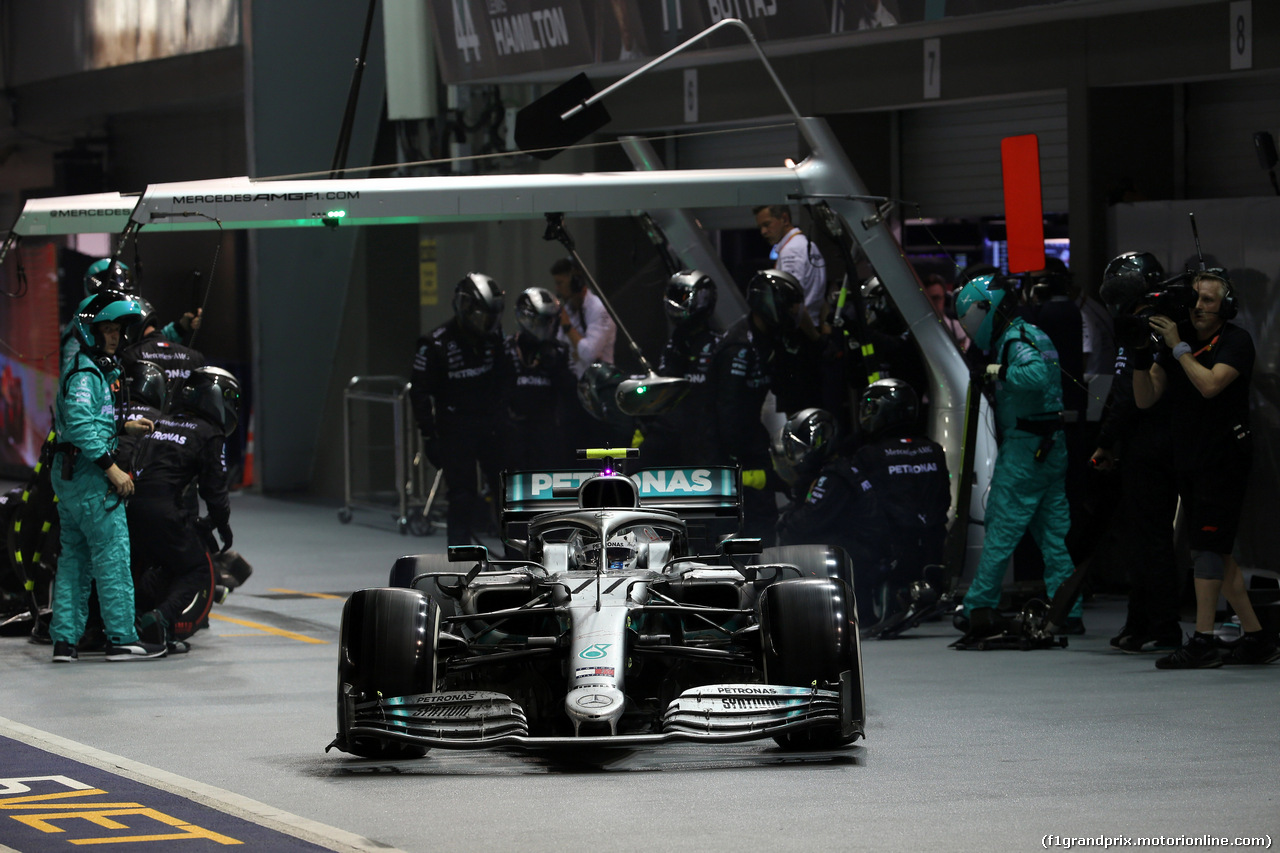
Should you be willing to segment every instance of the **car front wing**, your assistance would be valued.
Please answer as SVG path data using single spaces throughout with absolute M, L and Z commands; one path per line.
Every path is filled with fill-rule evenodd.
M 389 739 L 429 747 L 457 749 L 482 749 L 509 747 L 532 749 L 577 746 L 632 747 L 672 742 L 736 743 L 812 728 L 838 728 L 842 737 L 852 739 L 865 733 L 860 704 L 855 699 L 856 673 L 844 672 L 837 689 L 759 684 L 720 684 L 689 688 L 673 700 L 663 715 L 660 732 L 632 734 L 608 734 L 569 736 L 530 736 L 524 710 L 506 694 L 486 691 L 457 691 L 383 698 L 359 703 L 348 695 L 348 717 L 352 722 L 347 736 Z

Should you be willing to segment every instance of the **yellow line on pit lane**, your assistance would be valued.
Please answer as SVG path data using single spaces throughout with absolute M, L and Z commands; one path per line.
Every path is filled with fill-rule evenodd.
M 232 623 L 245 627 L 253 628 L 266 633 L 313 644 L 327 644 L 327 641 L 276 628 L 263 624 L 234 618 L 218 614 L 209 614 L 209 619 L 219 621 Z
M 268 592 L 288 594 L 325 599 L 344 600 L 348 597 L 340 595 L 323 593 L 310 593 L 292 590 L 276 588 L 269 588 Z

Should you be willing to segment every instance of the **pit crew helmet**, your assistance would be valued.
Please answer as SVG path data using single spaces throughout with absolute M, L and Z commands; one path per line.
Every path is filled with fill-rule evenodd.
M 130 336 L 131 342 L 136 343 L 144 336 L 146 328 L 150 325 L 156 325 L 155 312 L 154 307 L 150 301 L 138 296 L 133 296 L 134 300 L 139 306 L 141 310 L 141 318 L 131 327 Z
M 676 328 L 684 327 L 706 322 L 714 310 L 717 295 L 715 283 L 711 277 L 697 270 L 686 270 L 675 274 L 669 280 L 665 290 L 664 306 L 667 317 Z
M 517 299 L 515 307 L 516 320 L 519 327 L 525 334 L 538 341 L 543 342 L 551 340 L 555 335 L 561 311 L 560 302 L 551 291 L 540 287 L 532 287 L 523 291 Z
M 1163 267 L 1152 253 L 1146 252 L 1126 252 L 1112 259 L 1104 271 L 1098 295 L 1114 316 L 1128 315 L 1146 294 L 1158 291 L 1165 278 Z
M 225 436 L 233 434 L 237 426 L 241 392 L 238 380 L 229 372 L 218 367 L 202 366 L 191 371 L 178 393 L 177 402 L 182 409 L 206 420 L 220 428 Z
M 786 421 L 781 430 L 776 454 L 781 465 L 776 465 L 781 475 L 790 482 L 794 483 L 806 481 L 815 477 L 824 464 L 834 455 L 838 430 L 835 418 L 827 411 L 816 408 L 807 408 L 793 415 Z
M 147 360 L 140 360 L 130 363 L 126 370 L 130 399 L 140 401 L 155 409 L 164 411 L 168 397 L 167 382 L 164 371 L 154 362 Z
M 1004 331 L 1016 302 L 1002 281 L 991 273 L 974 278 L 961 288 L 956 299 L 956 313 L 969 337 L 982 350 L 989 350 L 992 343 Z
M 917 393 L 909 384 L 899 379 L 887 378 L 871 383 L 861 394 L 858 409 L 858 421 L 861 432 L 869 440 L 875 440 L 879 438 L 912 431 L 916 424 L 919 411 L 919 401 Z
M 886 334 L 899 334 L 905 330 L 905 326 L 899 317 L 891 301 L 888 291 L 878 277 L 872 276 L 863 282 L 860 290 L 865 320 L 868 326 Z
M 595 362 L 586 368 L 577 385 L 577 393 L 579 401 L 585 410 L 597 420 L 607 422 L 613 419 L 618 412 L 615 395 L 618 387 L 625 377 L 614 365 L 603 362 Z
M 749 282 L 747 292 L 747 302 L 752 311 L 758 315 L 767 327 L 773 330 L 793 328 L 796 324 L 797 309 L 805 303 L 803 289 L 796 277 L 784 271 L 771 269 L 758 272 Z
M 458 324 L 465 330 L 480 336 L 501 332 L 500 321 L 504 306 L 504 292 L 492 278 L 484 274 L 472 272 L 468 274 L 456 284 L 453 302 L 453 307 Z
M 78 307 L 73 322 L 76 334 L 87 353 L 94 356 L 105 354 L 102 348 L 105 339 L 96 330 L 97 324 L 107 322 L 119 323 L 121 327 L 121 340 L 117 349 L 123 349 L 130 341 L 129 337 L 130 331 L 142 317 L 142 309 L 136 300 L 124 292 L 108 289 L 84 298 Z
M 95 295 L 104 290 L 116 290 L 132 295 L 137 294 L 129 267 L 120 261 L 104 258 L 96 261 L 90 265 L 83 278 L 85 296 Z

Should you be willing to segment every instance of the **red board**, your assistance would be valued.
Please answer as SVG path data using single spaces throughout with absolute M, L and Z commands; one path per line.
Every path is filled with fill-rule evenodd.
M 1011 274 L 1041 270 L 1045 267 L 1043 215 L 1038 139 L 1035 134 L 1003 138 L 1001 146 L 1008 254 L 1008 270 Z

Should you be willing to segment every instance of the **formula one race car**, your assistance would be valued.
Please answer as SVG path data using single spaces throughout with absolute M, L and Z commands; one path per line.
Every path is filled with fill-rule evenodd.
M 483 545 L 450 547 L 448 558 L 435 555 L 402 557 L 391 570 L 391 587 L 359 590 L 346 603 L 342 619 L 338 676 L 338 735 L 330 746 L 367 758 L 417 757 L 430 748 L 626 746 L 675 741 L 735 742 L 771 737 L 784 748 L 828 749 L 850 744 L 864 734 L 865 711 L 857 618 L 848 557 L 840 548 L 816 546 L 761 549 L 759 540 L 718 537 L 741 522 L 740 472 L 735 468 L 648 469 L 627 477 L 613 471 L 614 450 L 584 452 L 605 460 L 604 471 L 517 472 L 504 475 L 503 535 L 524 556 L 490 560 Z

